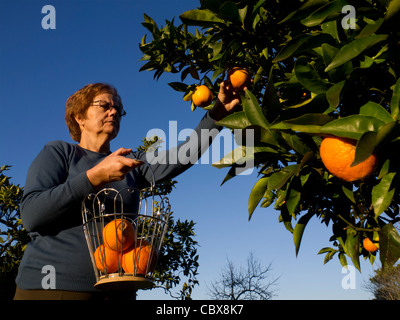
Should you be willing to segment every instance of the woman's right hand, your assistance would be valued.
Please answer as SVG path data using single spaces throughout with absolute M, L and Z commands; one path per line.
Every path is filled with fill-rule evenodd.
M 90 182 L 95 189 L 99 189 L 105 185 L 111 182 L 123 180 L 127 174 L 135 168 L 145 163 L 139 160 L 127 158 L 124 156 L 132 152 L 132 149 L 121 148 L 108 156 L 102 161 L 98 164 L 86 172 L 88 178 Z

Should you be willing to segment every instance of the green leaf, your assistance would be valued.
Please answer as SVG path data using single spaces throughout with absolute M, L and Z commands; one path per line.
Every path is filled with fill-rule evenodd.
M 393 96 L 392 96 L 390 108 L 391 108 L 391 113 L 392 117 L 396 120 L 398 120 L 400 107 L 400 77 L 397 81 L 395 86 L 393 90 Z
M 266 87 L 265 90 L 262 102 L 262 109 L 267 119 L 267 121 L 272 122 L 281 114 L 282 110 L 282 106 L 279 100 L 275 86 L 273 80 L 273 67 L 271 67 L 268 78 L 268 82 Z
M 307 17 L 308 16 L 319 7 L 325 4 L 329 1 L 327 0 L 308 0 L 298 9 L 297 10 L 292 12 L 281 21 L 280 20 L 279 24 L 290 21 L 296 21 Z
M 347 229 L 347 234 L 345 243 L 346 253 L 348 254 L 352 261 L 355 267 L 361 272 L 359 260 L 359 254 L 360 236 L 357 231 L 354 231 L 356 230 L 349 228 L 351 229 Z
M 323 23 L 321 27 L 322 27 L 322 32 L 325 33 L 330 34 L 333 38 L 339 42 L 340 42 L 340 39 L 338 31 L 337 21 L 329 21 L 324 23 Z
M 342 11 L 343 6 L 347 4 L 347 1 L 341 0 L 336 0 L 331 2 L 330 2 L 316 10 L 306 18 L 302 20 L 301 21 L 302 24 L 308 27 L 311 27 L 320 25 L 325 21 L 329 19 L 333 19 L 341 15 L 342 14 L 341 9 Z
M 351 166 L 355 166 L 360 163 L 367 159 L 374 151 L 377 147 L 391 136 L 395 129 L 397 125 L 396 121 L 392 121 L 386 123 L 380 128 L 378 132 L 370 131 L 364 133 L 360 138 L 357 143 L 354 161 Z
M 351 166 L 354 166 L 362 162 L 368 158 L 374 151 L 377 147 L 391 136 L 395 129 L 397 125 L 396 121 L 392 121 L 386 123 L 380 128 L 378 132 L 370 131 L 364 133 L 360 138 L 357 143 L 354 161 Z
M 301 192 L 299 186 L 300 184 L 296 178 L 295 176 L 294 178 L 289 185 L 285 201 L 286 201 L 286 206 L 290 215 L 291 214 L 293 217 L 299 204 L 301 199 Z
M 317 94 L 326 92 L 327 88 L 326 84 L 322 80 L 319 75 L 315 70 L 308 62 L 306 57 L 299 57 L 295 63 L 294 70 L 297 80 L 309 91 Z
M 380 257 L 383 269 L 389 268 L 397 262 L 400 257 L 400 237 L 398 233 L 394 227 L 391 223 L 385 225 L 379 233 Z
M 257 99 L 250 91 L 251 90 L 247 90 L 246 89 L 244 98 L 242 104 L 243 104 L 243 108 L 247 118 L 250 122 L 251 124 L 259 126 L 269 131 L 268 122 L 266 118 L 265 118 L 259 105 Z
M 341 81 L 346 75 L 350 74 L 353 69 L 351 61 L 350 61 L 338 67 L 328 71 L 328 73 L 330 77 L 334 82 Z M 324 64 L 326 68 L 333 60 L 339 51 L 339 49 L 329 44 L 325 43 L 321 45 L 323 60 L 324 58 Z
M 308 151 L 309 153 L 310 149 L 299 136 L 295 133 L 288 131 L 289 132 L 282 131 L 281 134 L 282 137 L 289 146 L 295 151 L 302 155 L 305 155 Z
M 154 20 L 149 16 L 145 14 L 144 15 L 144 23 L 141 24 L 145 27 L 153 34 L 157 31 L 158 31 L 158 27 Z
M 389 112 L 383 107 L 375 102 L 370 101 L 364 105 L 360 108 L 360 115 L 364 115 L 374 117 L 384 122 L 385 123 L 392 122 L 393 118 Z
M 290 165 L 285 167 L 279 171 L 272 174 L 268 182 L 268 189 L 273 190 L 280 189 L 293 175 L 297 174 L 300 167 L 300 164 L 296 164 L 294 165 Z
M 176 91 L 181 92 L 186 92 L 188 88 L 189 87 L 185 84 L 180 82 L 172 82 L 167 84 Z
M 350 116 L 334 120 L 322 126 L 320 132 L 326 134 L 331 134 L 336 136 L 349 138 L 357 140 L 366 132 L 371 131 L 378 132 L 380 128 L 384 125 L 384 122 L 374 117 L 367 116 L 361 115 L 350 115 Z
M 310 133 L 319 133 L 324 125 L 328 124 L 333 120 L 329 115 L 323 114 L 312 113 L 310 114 L 305 114 L 297 118 L 280 122 L 271 126 L 270 129 L 291 129 L 295 131 Z
M 255 141 L 265 143 L 267 144 L 277 146 L 275 147 L 280 148 L 282 144 L 282 140 L 280 135 L 277 133 L 271 130 L 259 127 L 260 126 L 252 126 L 248 128 L 245 129 L 253 130 L 253 132 L 249 131 L 249 133 L 254 135 L 254 137 Z M 247 132 L 244 133 L 247 134 Z M 244 140 L 244 138 L 241 139 Z
M 355 204 L 356 202 L 353 191 L 349 189 L 347 189 L 343 184 L 342 189 L 343 192 L 349 200 Z
M 371 57 L 365 56 L 364 56 L 364 60 L 361 60 L 360 63 L 360 68 L 370 68 L 374 62 L 374 61 Z
M 279 223 L 283 222 L 285 227 L 289 232 L 293 233 L 293 228 L 291 223 L 292 217 L 290 214 L 288 214 L 286 207 L 282 207 L 280 211 L 281 215 L 280 213 L 279 219 Z
M 320 254 L 326 253 L 324 260 L 324 264 L 325 264 L 330 261 L 333 257 L 338 251 L 338 250 L 328 247 L 324 247 L 326 248 L 323 248 L 317 253 Z
M 329 88 L 326 93 L 326 97 L 329 104 L 335 108 L 336 108 L 339 106 L 340 100 L 340 94 L 344 86 L 345 82 L 345 80 L 344 80 L 337 83 Z
M 216 123 L 218 125 L 227 127 L 233 129 L 243 129 L 252 125 L 250 121 L 248 119 L 245 112 L 244 111 L 240 111 L 229 115 Z
M 158 61 L 152 60 L 148 62 L 139 69 L 140 73 L 142 71 L 151 71 L 155 69 L 160 66 L 160 63 Z
M 380 18 L 377 20 L 367 24 L 356 37 L 356 38 L 360 38 L 364 37 L 369 36 L 376 33 L 382 24 L 384 20 L 383 18 Z
M 209 10 L 205 9 L 206 10 L 200 9 L 193 9 L 195 10 L 191 10 L 187 11 L 180 15 L 180 18 L 183 23 L 187 25 L 202 26 L 212 26 L 216 23 L 225 24 L 225 21 L 217 16 L 215 13 Z
M 206 76 L 204 76 L 203 79 L 204 83 L 208 88 L 212 88 L 213 86 L 213 84 L 211 80 Z
M 287 43 L 273 60 L 274 63 L 284 60 L 296 54 L 315 48 L 320 47 L 324 43 L 334 43 L 334 39 L 328 34 L 321 33 L 316 35 L 301 35 L 294 38 Z
M 222 180 L 221 186 L 228 181 L 233 178 L 237 175 L 237 171 L 236 173 L 237 168 L 234 166 L 232 166 L 229 170 L 223 181 Z
M 360 138 L 357 143 L 354 160 L 350 167 L 355 166 L 367 159 L 373 152 L 376 144 L 376 141 L 377 133 L 372 131 L 368 131 L 363 134 Z
M 333 251 L 334 251 L 336 250 L 330 247 L 325 247 L 321 249 L 320 250 L 317 254 L 321 254 Z
M 374 211 L 376 217 L 386 210 L 392 201 L 394 195 L 395 189 L 391 189 L 392 182 L 396 174 L 395 172 L 390 172 L 383 176 L 380 182 L 372 188 L 372 203 Z
M 275 154 L 278 152 L 274 149 L 269 147 L 263 146 L 254 147 L 244 146 L 239 146 L 230 152 L 218 161 L 211 165 L 217 168 L 222 168 L 231 166 L 236 164 L 238 165 L 242 165 L 246 163 L 249 164 L 254 163 L 254 158 L 256 153 L 271 153 Z
M 305 228 L 307 224 L 314 214 L 313 212 L 308 212 L 308 213 L 302 216 L 294 228 L 293 235 L 293 240 L 294 240 L 296 256 L 297 256 L 299 251 L 302 238 Z
M 386 14 L 384 18 L 385 20 L 389 20 L 395 17 L 399 14 L 400 10 L 400 2 L 397 0 L 391 0 L 388 5 Z
M 330 107 L 328 102 L 326 98 L 326 93 L 321 93 L 316 95 L 312 95 L 310 99 L 307 99 L 295 105 L 290 105 L 285 108 L 289 111 L 284 114 L 285 118 L 289 119 L 302 114 L 319 114 L 317 113 L 327 114 L 333 111 Z
M 364 51 L 370 47 L 382 41 L 387 39 L 388 35 L 370 35 L 372 36 L 357 39 L 346 45 L 342 47 L 333 60 L 324 71 L 327 72 L 351 60 L 356 57 Z
M 339 253 L 339 260 L 342 266 L 347 268 L 348 264 L 347 262 L 346 255 L 342 253 Z
M 322 54 L 324 61 L 325 65 L 328 66 L 332 61 L 339 51 L 339 49 L 334 46 L 331 45 L 326 43 L 321 44 Z
M 250 221 L 252 215 L 265 193 L 268 188 L 268 181 L 269 177 L 261 177 L 256 183 L 252 189 L 249 196 L 248 205 L 249 219 Z
M 376 137 L 375 148 L 381 147 L 379 146 L 391 139 L 398 128 L 398 124 L 397 121 L 391 121 L 393 122 L 389 122 L 382 126 L 379 130 Z
M 382 165 L 380 171 L 378 175 L 378 179 L 380 179 L 384 176 L 389 173 L 390 165 L 390 159 L 387 159 Z

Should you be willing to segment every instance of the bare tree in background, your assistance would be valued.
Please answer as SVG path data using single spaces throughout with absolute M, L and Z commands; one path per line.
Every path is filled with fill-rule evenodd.
M 227 264 L 222 271 L 220 280 L 212 284 L 210 289 L 208 287 L 208 294 L 212 299 L 219 300 L 269 300 L 274 296 L 275 291 L 272 287 L 276 285 L 278 278 L 271 280 L 269 278 L 269 274 L 271 270 L 271 263 L 267 267 L 263 267 L 258 259 L 254 257 L 253 253 L 250 253 L 247 259 L 247 268 L 245 269 L 236 267 L 233 262 L 227 259 Z

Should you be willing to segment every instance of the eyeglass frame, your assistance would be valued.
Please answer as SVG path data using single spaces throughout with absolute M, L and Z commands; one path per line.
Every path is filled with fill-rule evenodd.
M 96 100 L 91 103 L 91 105 L 100 107 L 107 111 L 112 109 L 113 108 L 116 110 L 119 117 L 123 117 L 127 114 L 126 112 L 121 105 L 112 105 L 108 102 L 103 100 Z M 97 105 L 93 104 L 95 103 L 99 103 Z M 101 104 L 102 102 L 103 104 L 103 105 Z

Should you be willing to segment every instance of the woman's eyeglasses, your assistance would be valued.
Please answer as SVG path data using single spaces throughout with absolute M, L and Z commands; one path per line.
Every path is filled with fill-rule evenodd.
M 105 111 L 111 110 L 113 107 L 117 112 L 118 116 L 122 117 L 126 115 L 126 111 L 119 105 L 112 105 L 109 103 L 105 101 L 101 100 L 95 100 L 97 101 L 93 101 L 91 105 L 97 106 L 101 107 Z

